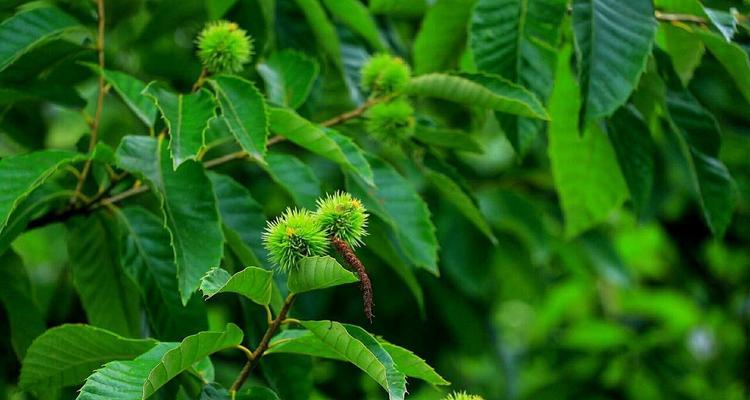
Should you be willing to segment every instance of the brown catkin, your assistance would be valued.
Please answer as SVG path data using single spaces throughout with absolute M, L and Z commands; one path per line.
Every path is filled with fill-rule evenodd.
M 373 310 L 373 293 L 371 283 L 364 266 L 349 245 L 341 239 L 334 237 L 330 238 L 331 243 L 336 250 L 351 268 L 355 270 L 359 276 L 364 306 L 364 312 L 369 321 L 372 323 L 374 317 Z

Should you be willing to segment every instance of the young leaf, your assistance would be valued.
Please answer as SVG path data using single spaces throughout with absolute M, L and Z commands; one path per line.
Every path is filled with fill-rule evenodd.
M 0 265 L 2 265 L 3 277 L 0 281 L 0 301 L 5 309 L 5 313 L 10 329 L 10 342 L 19 360 L 23 360 L 27 350 L 33 340 L 43 332 L 45 328 L 44 319 L 32 295 L 31 282 L 21 259 L 14 251 L 8 251 L 7 253 L 0 255 Z
M 580 76 L 584 121 L 588 123 L 609 116 L 622 106 L 635 88 L 641 74 L 644 70 L 653 44 L 656 28 L 652 0 L 573 0 L 573 19 L 576 53 L 580 67 Z
M 375 187 L 370 188 L 362 180 L 347 174 L 347 188 L 352 194 L 361 199 L 369 210 L 391 226 L 394 230 L 400 245 L 409 259 L 416 265 L 426 269 L 434 274 L 438 275 L 437 262 L 437 250 L 438 246 L 434 226 L 431 220 L 429 210 L 424 202 L 408 180 L 403 177 L 390 166 L 381 160 L 372 158 L 370 162 L 375 176 Z
M 262 158 L 265 154 L 268 135 L 268 115 L 265 101 L 262 95 L 251 82 L 235 76 L 217 76 L 210 80 L 215 92 L 228 127 L 243 149 L 250 154 Z
M 153 101 L 143 94 L 147 85 L 138 79 L 120 71 L 106 70 L 101 70 L 97 64 L 87 63 L 86 65 L 96 72 L 102 74 L 107 81 L 136 116 L 147 126 L 153 128 L 157 111 Z
M 23 155 L 4 158 L 0 160 L 0 233 L 4 229 L 13 211 L 32 191 L 41 185 L 60 168 L 71 163 L 84 159 L 83 155 L 67 151 L 53 150 L 44 150 Z
M 392 344 L 380 339 L 380 344 L 390 355 L 393 359 L 399 371 L 403 372 L 408 377 L 414 377 L 425 381 L 433 385 L 451 385 L 430 366 L 422 359 L 409 350 L 399 346 Z
M 356 33 L 366 40 L 369 45 L 376 50 L 381 51 L 385 51 L 385 45 L 381 37 L 374 19 L 369 13 L 367 8 L 358 0 L 323 0 L 323 3 L 331 14 L 350 30 Z
M 209 355 L 224 349 L 233 347 L 242 342 L 243 332 L 234 324 L 228 324 L 223 332 L 213 331 L 203 332 L 187 337 L 180 343 L 160 343 L 152 349 L 131 361 L 116 361 L 108 363 L 104 367 L 88 377 L 76 400 L 96 400 L 104 398 L 111 400 L 140 400 L 148 398 L 169 381 L 184 371 L 190 369 L 192 365 Z
M 316 41 L 323 49 L 332 62 L 341 69 L 342 64 L 341 57 L 341 45 L 335 27 L 328 17 L 319 0 L 295 0 L 297 5 L 303 13 L 311 29 Z
M 322 129 L 311 122 L 300 116 L 292 110 L 283 108 L 271 108 L 270 115 L 270 120 L 271 130 L 285 137 L 294 143 L 312 152 L 322 156 L 341 165 L 348 166 L 349 162 L 339 145 Z
M 570 71 L 569 61 L 570 49 L 566 48 L 560 56 L 555 87 L 550 99 L 550 112 L 557 117 L 550 123 L 548 148 L 553 176 L 564 214 L 566 236 L 573 237 L 605 219 L 611 211 L 620 205 L 627 196 L 627 188 L 618 167 L 615 154 L 606 136 L 593 125 L 580 136 L 577 117 L 581 104 L 579 91 Z
M 295 202 L 300 206 L 313 209 L 315 208 L 316 200 L 321 195 L 320 182 L 310 167 L 295 157 L 294 156 L 280 153 L 269 153 L 266 158 L 267 164 L 265 168 L 275 182 L 281 186 L 291 195 Z
M 118 166 L 125 170 L 142 176 L 147 179 L 160 201 L 164 215 L 165 225 L 169 230 L 177 266 L 179 287 L 182 303 L 186 305 L 192 294 L 199 286 L 201 277 L 213 266 L 219 265 L 223 252 L 223 237 L 215 198 L 211 189 L 211 183 L 208 179 L 202 166 L 194 161 L 186 161 L 175 171 L 172 167 L 167 146 L 162 139 L 139 136 L 125 136 L 116 152 Z
M 406 90 L 409 94 L 420 96 L 432 97 L 455 102 L 469 106 L 485 108 L 505 113 L 541 119 L 549 119 L 548 115 L 543 106 L 536 96 L 522 87 L 495 75 L 472 74 L 450 75 L 439 73 L 432 73 L 412 78 Z
M 226 270 L 217 267 L 212 269 L 202 278 L 200 288 L 207 300 L 208 299 L 219 293 L 235 293 L 240 294 L 261 305 L 268 305 L 271 299 L 273 278 L 273 272 L 255 267 L 249 267 L 231 276 Z
M 55 7 L 37 7 L 21 12 L 4 21 L 0 25 L 0 72 L 6 68 L 24 54 L 44 43 L 76 29 L 84 30 L 74 18 Z
M 351 272 L 344 268 L 334 259 L 328 256 L 322 257 L 307 257 L 301 260 L 298 266 L 290 271 L 287 284 L 291 293 L 299 293 L 326 288 L 349 283 L 357 282 L 358 278 Z
M 478 0 L 473 10 L 469 32 L 469 43 L 478 69 L 502 76 L 527 88 L 545 102 L 552 89 L 562 22 L 566 12 L 567 0 L 544 0 L 538 1 L 516 0 Z M 525 154 L 543 127 L 541 122 L 518 117 L 500 116 L 500 121 L 511 143 L 519 154 Z
M 174 93 L 163 87 L 152 82 L 142 91 L 145 95 L 151 98 L 156 106 L 160 111 L 169 131 L 171 152 L 174 170 L 187 160 L 195 160 L 205 143 L 205 133 L 208 128 L 210 120 L 215 117 L 216 102 L 211 93 L 204 89 L 187 95 Z
M 262 206 L 253 198 L 248 190 L 229 176 L 208 171 L 208 176 L 212 183 L 214 194 L 217 199 L 227 243 L 234 253 L 238 255 L 241 262 L 246 265 L 265 265 L 264 261 L 267 259 L 267 252 L 263 245 L 261 238 L 267 219 L 263 212 Z
M 659 30 L 663 34 L 664 42 L 664 46 L 663 50 L 669 54 L 672 60 L 673 66 L 683 85 L 687 85 L 693 77 L 694 72 L 700 63 L 707 48 L 702 41 L 694 40 L 694 34 L 691 28 L 685 25 L 659 24 Z
M 141 331 L 138 289 L 134 282 L 125 275 L 120 265 L 114 233 L 109 229 L 112 223 L 99 213 L 86 217 L 75 218 L 68 223 L 69 235 L 68 245 L 73 281 L 89 322 L 94 325 L 125 336 L 136 337 Z
M 267 96 L 271 102 L 295 109 L 301 106 L 308 97 L 319 74 L 319 64 L 314 60 L 301 53 L 291 50 L 282 50 L 271 54 L 269 58 L 257 65 L 258 72 L 265 81 Z
M 475 0 L 438 0 L 428 10 L 423 20 L 419 31 L 414 41 L 413 52 L 415 72 L 421 74 L 453 68 L 459 55 L 465 46 L 467 27 Z
M 27 352 L 22 365 L 19 384 L 23 390 L 33 390 L 52 389 L 77 385 L 96 369 L 109 361 L 131 359 L 154 347 L 157 342 L 151 339 L 128 339 L 106 330 L 87 325 L 75 324 L 68 324 L 49 329 L 33 341 Z
M 406 382 L 405 375 L 397 369 L 391 356 L 383 348 L 378 341 L 360 327 L 347 325 L 332 321 L 304 321 L 300 323 L 342 357 L 364 371 L 377 382 L 387 391 L 390 400 L 399 400 L 404 399 Z
M 434 170 L 426 169 L 425 173 L 428 179 L 433 185 L 442 195 L 444 199 L 451 203 L 494 244 L 497 244 L 497 239 L 491 229 L 474 200 L 468 194 L 464 192 L 463 188 L 446 175 Z
M 207 329 L 206 311 L 200 298 L 194 296 L 185 307 L 180 302 L 177 278 L 177 268 L 175 264 L 173 252 L 169 245 L 170 241 L 169 233 L 161 220 L 143 208 L 137 207 L 127 207 L 116 211 L 116 215 L 120 223 L 119 248 L 123 269 L 139 286 L 150 324 L 156 337 L 165 340 L 178 340 L 196 332 Z

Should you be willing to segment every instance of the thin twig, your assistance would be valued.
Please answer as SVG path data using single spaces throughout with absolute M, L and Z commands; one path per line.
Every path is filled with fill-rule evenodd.
M 103 108 L 104 97 L 106 94 L 106 82 L 104 77 L 105 61 L 105 26 L 106 22 L 104 0 L 97 0 L 98 20 L 97 41 L 96 45 L 98 56 L 99 73 L 98 84 L 98 94 L 96 106 L 95 115 L 91 125 L 91 134 L 88 149 L 89 153 L 93 150 L 97 142 L 101 116 Z M 92 160 L 90 157 L 85 163 L 76 185 L 75 193 L 81 193 L 83 186 L 91 168 Z M 71 204 L 77 200 L 75 195 L 71 200 Z
M 686 14 L 666 13 L 657 10 L 655 13 L 655 18 L 660 21 L 669 22 L 687 22 L 701 24 L 706 24 L 707 22 L 705 18 L 698 16 Z
M 290 294 L 286 299 L 278 315 L 269 325 L 259 345 L 251 355 L 238 376 L 230 388 L 230 393 L 234 394 L 240 389 L 260 360 L 268 348 L 272 338 L 278 330 L 286 316 L 295 298 L 295 294 Z
M 379 103 L 388 100 L 393 96 L 384 96 L 370 99 L 357 108 L 339 115 L 318 124 L 324 127 L 329 127 L 340 124 L 349 120 L 359 117 L 371 107 Z
M 206 78 L 207 78 L 209 73 L 207 69 L 203 68 L 197 80 L 194 84 L 192 88 L 192 92 L 196 92 L 202 87 L 205 82 Z

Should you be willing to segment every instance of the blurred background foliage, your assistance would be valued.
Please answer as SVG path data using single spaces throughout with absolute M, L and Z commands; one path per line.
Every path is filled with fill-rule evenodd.
M 733 79 L 710 52 L 704 52 L 688 88 L 716 117 L 723 131 L 720 158 L 734 177 L 740 196 L 724 238 L 714 238 L 705 222 L 687 169 L 666 136 L 657 133 L 653 197 L 639 215 L 629 202 L 608 215 L 604 221 L 574 238 L 567 234 L 548 158 L 546 135 L 540 135 L 521 158 L 490 113 L 440 101 L 419 101 L 419 117 L 469 132 L 484 152 L 442 152 L 473 190 L 498 242 L 495 246 L 425 179 L 399 150 L 386 150 L 387 157 L 417 186 L 430 206 L 440 245 L 439 276 L 412 266 L 377 237 L 386 228 L 375 219 L 367 249 L 360 253 L 371 274 L 375 290 L 376 320 L 368 330 L 416 352 L 458 388 L 492 399 L 747 399 L 750 382 L 750 109 Z M 236 22 L 255 39 L 254 64 L 263 63 L 275 49 L 296 49 L 319 61 L 321 74 L 299 113 L 316 122 L 356 107 L 366 96 L 357 87 L 359 66 L 378 49 L 329 11 L 340 45 L 341 58 L 333 59 L 302 11 L 306 1 L 276 0 L 107 0 L 106 68 L 123 71 L 144 81 L 163 80 L 179 91 L 188 91 L 202 69 L 195 55 L 194 38 L 206 21 L 223 18 Z M 78 143 L 85 143 L 97 93 L 96 76 L 83 62 L 96 62 L 92 33 L 96 23 L 95 3 L 85 0 L 61 0 L 53 3 L 92 29 L 45 43 L 0 73 L 0 157 L 46 148 L 75 149 Z M 33 297 L 49 326 L 86 320 L 71 284 L 64 226 L 55 224 L 21 234 L 11 245 L 29 272 Z M 369 0 L 385 49 L 414 63 L 413 42 L 434 2 Z M 315 359 L 311 377 L 295 377 L 295 385 L 315 385 L 316 398 L 383 398 L 380 389 L 349 364 Z M 357 290 L 353 287 L 313 294 L 297 305 L 299 317 L 327 315 L 366 326 Z M 278 215 L 294 198 L 253 163 L 238 163 L 221 167 L 247 187 L 269 216 Z M 124 135 L 145 133 L 142 125 L 116 95 L 106 96 L 99 139 L 115 148 Z M 282 143 L 283 152 L 294 154 L 311 167 L 325 193 L 343 186 L 342 177 L 332 163 Z M 249 330 L 264 315 L 229 300 L 209 303 L 209 326 L 216 327 L 244 316 Z M 465 43 L 445 21 L 444 63 L 438 69 L 474 69 Z M 1 342 L 0 398 L 24 399 L 24 394 L 13 394 L 20 367 L 7 340 Z M 413 399 L 433 399 L 442 396 L 437 389 L 415 382 L 408 387 Z M 746 1 L 705 1 L 710 8 L 748 13 L 750 6 Z M 4 0 L 0 4 L 0 21 L 36 3 Z M 229 380 L 237 371 L 232 359 L 215 359 L 217 380 Z M 340 127 L 367 148 L 374 148 L 358 122 Z M 454 15 L 471 9 L 472 0 L 437 0 Z M 746 23 L 740 25 L 735 41 L 746 51 L 750 51 Z M 298 362 L 276 354 L 265 361 L 268 365 Z M 7 314 L 0 319 L 0 337 L 10 336 Z M 262 85 L 256 68 L 247 68 L 242 75 Z M 432 69 L 416 61 L 415 71 Z M 297 368 L 279 368 L 292 375 Z M 266 373 L 268 381 L 282 378 Z

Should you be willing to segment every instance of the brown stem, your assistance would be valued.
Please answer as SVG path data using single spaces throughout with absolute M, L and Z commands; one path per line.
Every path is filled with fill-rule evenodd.
M 687 14 L 683 14 L 665 13 L 657 10 L 655 13 L 655 18 L 660 21 L 669 22 L 687 22 L 701 24 L 706 24 L 707 22 L 703 17 L 692 15 Z
M 330 242 L 336 250 L 347 263 L 352 268 L 358 273 L 360 280 L 362 294 L 364 306 L 364 312 L 371 324 L 374 318 L 373 309 L 373 294 L 372 285 L 364 266 L 352 249 L 346 242 L 336 237 L 331 237 Z
M 238 376 L 230 388 L 230 393 L 235 393 L 240 389 L 260 360 L 269 346 L 271 340 L 284 320 L 295 298 L 295 294 L 290 294 L 286 299 L 278 315 L 269 325 L 257 348 L 248 356 L 248 360 Z
M 203 68 L 197 80 L 192 87 L 192 92 L 196 92 L 202 87 L 205 82 L 205 81 L 209 74 L 207 69 Z
M 96 45 L 98 56 L 99 73 L 98 84 L 98 94 L 94 118 L 91 124 L 91 135 L 88 149 L 90 153 L 94 148 L 98 139 L 98 131 L 103 107 L 104 97 L 106 94 L 106 84 L 104 76 L 105 60 L 105 24 L 106 20 L 105 13 L 104 0 L 97 0 L 98 18 L 97 41 Z M 71 204 L 75 202 L 82 189 L 87 176 L 91 168 L 92 159 L 88 159 L 85 163 L 76 185 L 75 194 L 71 199 Z
M 384 96 L 370 99 L 357 108 L 334 117 L 328 120 L 324 121 L 318 124 L 324 127 L 329 127 L 340 124 L 349 120 L 356 118 L 360 116 L 371 107 L 377 104 L 390 98 L 392 96 Z

